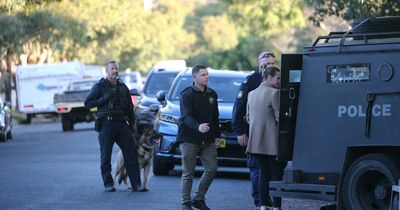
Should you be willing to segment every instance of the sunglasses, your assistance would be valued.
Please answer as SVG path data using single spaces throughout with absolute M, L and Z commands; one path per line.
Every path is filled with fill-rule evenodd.
M 262 60 L 260 59 L 271 57 L 275 58 L 275 57 L 274 53 L 266 53 L 258 60 Z

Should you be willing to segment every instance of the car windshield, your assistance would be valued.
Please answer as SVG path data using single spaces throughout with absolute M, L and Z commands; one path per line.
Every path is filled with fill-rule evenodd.
M 209 87 L 216 91 L 218 95 L 218 102 L 231 103 L 235 101 L 237 93 L 242 81 L 244 80 L 244 77 L 215 77 L 209 76 Z M 180 99 L 180 92 L 187 87 L 192 85 L 192 76 L 183 76 L 178 78 L 175 85 L 171 91 L 172 91 L 169 99 L 174 101 Z
M 152 74 L 150 78 L 146 81 L 146 88 L 143 93 L 149 96 L 155 96 L 157 92 L 161 90 L 167 93 L 172 84 L 173 81 L 178 73 L 179 72 L 165 72 L 161 73 L 156 73 Z

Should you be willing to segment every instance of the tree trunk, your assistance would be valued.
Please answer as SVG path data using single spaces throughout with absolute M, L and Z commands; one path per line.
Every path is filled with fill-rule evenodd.
M 23 52 L 20 56 L 20 64 L 23 65 L 27 65 L 28 63 L 28 55 L 27 54 L 23 54 Z
M 4 75 L 5 87 L 5 101 L 13 102 L 11 100 L 11 89 L 12 73 L 12 69 L 14 62 L 14 54 L 11 49 L 8 49 L 7 51 L 6 60 L 7 68 Z

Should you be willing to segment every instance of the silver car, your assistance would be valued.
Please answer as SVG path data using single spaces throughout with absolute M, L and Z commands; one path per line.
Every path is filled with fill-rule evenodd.
M 11 104 L 8 102 L 3 102 L 3 101 L 0 97 L 0 141 L 12 140 L 12 121 L 11 108 Z

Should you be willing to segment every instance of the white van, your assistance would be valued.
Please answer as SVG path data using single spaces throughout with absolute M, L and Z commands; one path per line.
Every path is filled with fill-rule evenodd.
M 20 66 L 17 67 L 16 76 L 16 84 L 18 107 L 19 112 L 27 114 L 27 123 L 30 123 L 31 118 L 38 114 L 56 114 L 56 107 L 54 106 L 53 99 L 55 93 L 60 93 L 67 89 L 69 83 L 73 80 L 83 78 L 85 75 L 85 65 L 79 62 L 62 62 L 64 63 L 39 64 Z M 100 68 L 97 74 L 100 77 L 102 73 Z

